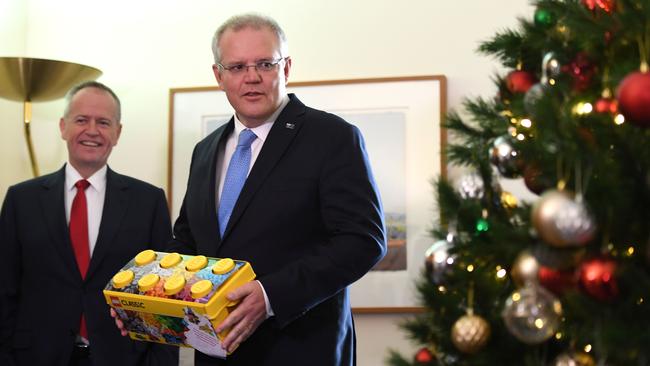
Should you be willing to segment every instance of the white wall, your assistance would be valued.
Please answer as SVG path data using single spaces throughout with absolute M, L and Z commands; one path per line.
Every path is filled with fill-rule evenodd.
M 0 167 L 0 197 L 4 197 L 7 186 L 12 182 L 29 178 L 31 173 L 29 159 L 26 146 L 16 143 L 23 140 L 22 124 L 23 118 L 22 104 L 0 98 L 0 156 L 2 160 Z M 18 57 L 24 55 L 25 49 L 25 40 L 27 32 L 27 10 L 26 2 L 19 0 L 0 0 L 0 57 Z
M 105 72 L 99 80 L 114 88 L 123 101 L 123 134 L 110 159 L 112 168 L 163 187 L 166 183 L 168 100 L 168 88 L 215 85 L 211 71 L 210 39 L 215 28 L 230 15 L 245 11 L 257 11 L 273 16 L 282 24 L 288 36 L 293 65 L 290 81 L 302 81 L 441 74 L 448 77 L 448 108 L 459 108 L 462 98 L 480 95 L 490 97 L 496 93 L 490 78 L 497 69 L 496 62 L 475 53 L 479 42 L 492 36 L 496 31 L 516 25 L 516 16 L 532 16 L 533 10 L 526 0 L 483 1 L 479 0 L 442 1 L 438 0 L 329 0 L 325 1 L 263 0 L 128 1 L 68 0 L 0 0 L 0 56 L 23 56 L 56 59 L 88 64 Z M 0 171 L 0 199 L 10 184 L 29 178 L 29 164 L 21 128 L 22 109 L 20 103 L 0 101 L 0 151 L 3 161 Z M 396 348 L 409 355 L 415 350 L 395 324 L 403 315 L 356 315 L 360 366 L 382 365 L 388 347 Z M 63 106 L 62 100 L 34 105 L 33 130 L 41 171 L 46 172 L 60 167 L 66 158 L 65 147 L 59 137 L 57 125 Z

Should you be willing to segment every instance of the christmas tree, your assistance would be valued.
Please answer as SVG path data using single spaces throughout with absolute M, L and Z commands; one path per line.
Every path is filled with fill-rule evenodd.
M 405 331 L 422 348 L 414 355 L 401 355 L 391 350 L 387 362 L 392 365 L 650 365 L 650 215 L 650 74 L 647 67 L 650 56 L 650 0 L 535 0 L 535 14 L 529 19 L 520 19 L 518 29 L 502 31 L 480 45 L 479 52 L 496 57 L 508 71 L 494 77 L 496 96 L 465 101 L 466 114 L 449 113 L 445 125 L 454 141 L 447 150 L 449 163 L 468 171 L 453 182 L 440 177 L 435 184 L 440 217 L 435 219 L 434 244 L 423 254 L 426 268 L 416 286 L 425 311 L 402 324 Z M 502 188 L 502 181 L 520 178 L 527 189 L 539 196 L 529 202 L 520 200 Z

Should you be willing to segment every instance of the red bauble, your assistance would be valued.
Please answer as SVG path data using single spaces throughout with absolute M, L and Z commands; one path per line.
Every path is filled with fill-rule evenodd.
M 578 136 L 586 143 L 591 147 L 596 147 L 596 140 L 592 130 L 586 127 L 578 127 L 576 131 L 577 131 Z
M 611 13 L 615 6 L 615 0 L 582 0 L 582 2 L 589 10 L 593 11 L 597 8 L 601 9 L 607 13 Z
M 579 52 L 571 63 L 561 69 L 571 75 L 573 79 L 573 88 L 578 91 L 583 91 L 589 88 L 591 82 L 596 71 L 596 67 L 595 66 L 584 52 Z
M 538 166 L 534 163 L 530 163 L 525 166 L 523 174 L 525 184 L 528 189 L 535 194 L 539 195 L 547 189 L 553 186 L 553 182 L 548 178 L 543 176 L 541 171 Z
M 415 356 L 415 362 L 418 364 L 427 364 L 434 360 L 434 356 L 433 354 L 428 348 L 424 347 L 419 350 L 418 351 Z
M 604 37 L 604 41 L 605 45 L 609 45 L 613 37 L 612 31 L 608 31 L 610 30 L 606 31 L 605 30 Z
M 583 291 L 595 298 L 602 301 L 610 301 L 617 297 L 619 291 L 617 282 L 614 276 L 618 264 L 613 259 L 605 258 L 596 258 L 585 262 L 581 266 L 579 276 L 579 282 Z
M 595 102 L 594 106 L 594 110 L 598 113 L 603 113 L 603 114 L 607 113 L 616 114 L 618 110 L 618 103 L 615 99 L 611 98 L 600 98 Z
M 576 275 L 574 270 L 558 270 L 550 267 L 540 266 L 538 274 L 539 283 L 543 286 L 557 295 L 561 295 L 568 290 L 575 288 L 577 283 Z
M 527 71 L 519 70 L 513 70 L 506 78 L 506 82 L 508 90 L 513 93 L 524 93 L 528 91 L 537 81 L 535 75 Z
M 625 118 L 625 121 L 643 127 L 650 127 L 650 72 L 634 72 L 625 77 L 618 86 L 617 91 L 618 108 Z

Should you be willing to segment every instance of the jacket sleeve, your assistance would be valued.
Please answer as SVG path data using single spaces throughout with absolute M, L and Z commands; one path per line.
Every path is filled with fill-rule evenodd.
M 180 209 L 178 218 L 174 221 L 173 232 L 173 239 L 169 245 L 170 251 L 176 251 L 185 254 L 191 255 L 198 254 L 194 237 L 192 233 L 187 213 L 187 191 L 186 193 Z M 193 170 L 195 158 L 197 154 L 198 145 L 194 147 L 190 165 L 187 189 L 189 188 Z
M 11 342 L 14 330 L 19 295 L 20 275 L 22 271 L 21 266 L 21 252 L 17 236 L 15 230 L 15 209 L 12 190 L 10 187 L 5 198 L 0 215 L 0 247 L 5 265 L 0 266 L 0 364 L 10 366 L 14 364 L 11 348 Z
M 157 189 L 156 196 L 155 211 L 153 217 L 154 222 L 152 226 L 151 241 L 152 249 L 159 251 L 169 251 L 170 241 L 172 237 L 171 224 L 169 210 L 163 189 Z
M 163 189 L 157 189 L 156 196 L 155 211 L 153 217 L 153 222 L 151 234 L 151 244 L 153 250 L 160 251 L 169 251 L 170 240 L 172 237 L 171 224 L 168 207 Z M 159 366 L 177 366 L 179 361 L 179 351 L 178 347 L 151 343 L 149 347 L 144 365 Z
M 370 167 L 362 136 L 358 128 L 347 123 L 331 137 L 327 157 L 323 160 L 318 185 L 320 214 L 328 237 L 323 241 L 304 244 L 314 248 L 309 254 L 260 279 L 268 296 L 279 326 L 282 327 L 324 301 L 341 291 L 367 273 L 386 254 L 386 235 L 381 203 L 378 192 Z M 296 289 L 288 297 L 286 289 Z

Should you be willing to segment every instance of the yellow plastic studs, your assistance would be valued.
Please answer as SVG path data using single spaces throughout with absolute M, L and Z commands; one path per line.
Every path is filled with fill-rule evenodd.
M 170 268 L 175 266 L 181 262 L 182 258 L 180 254 L 176 253 L 169 253 L 162 258 L 160 262 L 160 266 L 163 268 Z
M 156 254 L 153 250 L 149 249 L 147 250 L 141 251 L 135 258 L 135 264 L 138 266 L 142 266 L 147 264 L 150 263 L 155 260 L 157 255 Z
M 228 272 L 234 268 L 235 264 L 233 260 L 229 258 L 223 258 L 225 259 L 221 259 L 215 263 L 212 267 L 212 271 L 213 273 L 218 275 L 220 274 L 224 274 Z
M 179 274 L 180 275 L 175 275 L 167 279 L 163 286 L 164 292 L 167 295 L 174 295 L 181 291 L 184 288 L 186 281 L 184 276 Z
M 213 286 L 210 280 L 202 280 L 193 284 L 190 290 L 192 298 L 196 299 L 201 298 L 205 296 L 211 291 Z
M 130 270 L 124 270 L 126 271 L 121 271 L 116 274 L 112 279 L 113 285 L 116 289 L 120 289 L 125 287 L 131 283 L 134 278 L 134 272 Z
M 195 272 L 200 270 L 206 267 L 208 263 L 208 261 L 206 257 L 202 255 L 199 255 L 194 257 L 188 261 L 186 263 L 186 270 L 191 272 Z
M 149 273 L 151 274 L 144 275 L 138 282 L 139 289 L 141 292 L 145 292 L 153 288 L 158 282 L 160 278 L 157 274 Z

